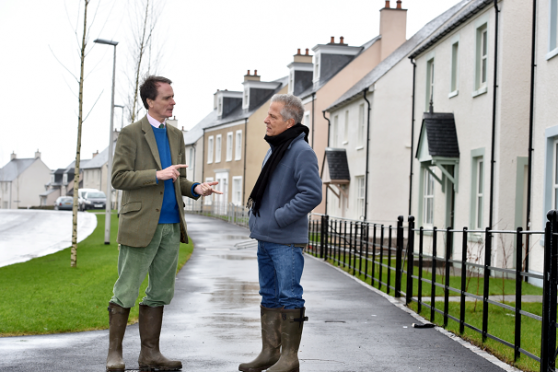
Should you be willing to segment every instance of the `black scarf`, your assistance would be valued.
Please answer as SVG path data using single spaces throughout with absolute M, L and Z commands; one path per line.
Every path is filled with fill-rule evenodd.
M 272 153 L 263 167 L 256 183 L 251 193 L 247 204 L 247 208 L 251 208 L 253 213 L 257 216 L 259 216 L 259 210 L 264 192 L 268 185 L 269 181 L 277 166 L 279 164 L 293 140 L 298 137 L 301 133 L 305 133 L 305 141 L 308 142 L 308 138 L 309 128 L 299 123 L 275 136 L 265 136 L 264 138 L 269 144 L 273 146 Z

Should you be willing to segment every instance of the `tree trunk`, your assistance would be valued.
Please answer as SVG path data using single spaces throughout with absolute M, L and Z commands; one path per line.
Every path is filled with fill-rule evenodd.
M 73 203 L 73 218 L 72 237 L 71 260 L 71 267 L 76 267 L 77 263 L 77 245 L 78 203 L 78 193 L 80 178 L 80 159 L 81 139 L 81 135 L 83 119 L 83 93 L 84 71 L 87 25 L 87 8 L 90 0 L 84 0 L 84 13 L 83 32 L 81 50 L 81 63 L 80 70 L 79 91 L 78 102 L 79 100 L 78 121 L 77 146 L 76 150 L 75 167 Z

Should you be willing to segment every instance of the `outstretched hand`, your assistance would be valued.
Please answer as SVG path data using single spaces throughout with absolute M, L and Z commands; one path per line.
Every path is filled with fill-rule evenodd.
M 180 176 L 179 169 L 183 168 L 187 168 L 188 166 L 184 164 L 180 164 L 176 165 L 172 165 L 162 170 L 156 172 L 156 176 L 158 180 L 162 180 L 163 181 L 171 179 L 172 179 L 174 183 L 179 176 Z
M 223 192 L 214 189 L 211 187 L 218 184 L 217 180 L 212 182 L 207 182 L 198 184 L 194 189 L 194 192 L 199 195 L 204 196 L 208 196 L 214 193 L 221 194 L 223 194 Z

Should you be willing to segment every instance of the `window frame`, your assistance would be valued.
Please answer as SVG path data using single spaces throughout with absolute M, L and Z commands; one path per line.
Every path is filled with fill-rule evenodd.
M 345 110 L 345 118 L 343 130 L 343 140 L 342 144 L 346 146 L 349 142 L 349 126 L 350 114 L 350 110 L 346 109 L 348 110 Z
M 217 134 L 215 138 L 215 157 L 214 161 L 215 163 L 219 163 L 221 162 L 222 148 L 222 136 L 221 134 Z
M 213 199 L 213 194 L 211 194 L 207 196 L 202 197 L 204 198 L 203 204 L 204 202 L 204 205 L 212 205 Z M 205 180 L 205 182 L 213 182 L 214 180 L 214 178 L 212 177 L 206 177 Z
M 213 163 L 214 155 L 214 136 L 209 136 L 208 139 L 208 143 L 207 160 L 207 164 L 211 164 Z
M 241 160 L 242 156 L 242 130 L 238 130 L 236 131 L 235 150 L 235 160 Z
M 228 162 L 232 161 L 233 157 L 233 132 L 231 131 L 232 132 L 227 132 L 226 149 L 226 161 Z
M 475 33 L 475 71 L 474 90 L 471 96 L 476 97 L 488 92 L 489 64 L 489 45 L 490 43 L 488 29 L 488 20 L 486 17 L 482 17 L 476 24 Z M 484 75 L 484 81 L 482 80 Z
M 359 147 L 363 147 L 365 139 L 366 133 L 365 114 L 365 110 L 364 103 L 361 103 L 358 108 L 359 112 L 359 116 L 357 144 Z
M 355 185 L 356 189 L 355 196 L 355 204 L 357 215 L 357 219 L 363 219 L 364 217 L 365 202 L 366 188 L 365 175 L 355 176 Z
M 558 55 L 558 0 L 549 0 L 549 11 L 548 44 L 548 51 L 546 57 L 547 61 L 548 60 Z
M 430 105 L 430 99 L 434 100 L 433 93 L 435 87 L 434 83 L 435 71 L 435 57 L 433 56 L 427 60 L 426 65 L 426 102 L 425 106 L 428 113 Z
M 459 92 L 459 47 L 460 41 L 458 36 L 452 40 L 451 49 L 451 63 L 450 70 L 451 68 L 450 77 L 450 91 L 448 97 L 451 98 L 457 96 Z
M 423 225 L 432 226 L 434 222 L 435 183 L 435 179 L 428 166 L 423 167 L 424 174 L 423 180 L 424 184 L 423 186 L 422 203 L 422 215 Z M 431 184 L 431 190 L 428 189 Z
M 231 201 L 234 205 L 241 206 L 243 202 L 242 199 L 242 176 L 233 176 L 232 179 L 232 196 Z M 238 190 L 235 189 L 235 188 L 235 181 L 239 181 Z M 238 202 L 237 204 L 236 199 L 235 195 L 238 191 L 239 195 Z
M 337 148 L 339 145 L 339 120 L 338 115 L 334 115 L 332 129 L 332 144 L 334 148 Z

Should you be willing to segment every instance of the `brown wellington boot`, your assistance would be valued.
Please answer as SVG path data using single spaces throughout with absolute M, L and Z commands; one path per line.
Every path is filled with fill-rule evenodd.
M 261 309 L 261 322 L 262 344 L 262 350 L 256 359 L 248 363 L 243 363 L 239 365 L 239 371 L 248 372 L 260 372 L 270 367 L 278 361 L 280 357 L 281 337 L 281 323 L 280 312 L 282 308 L 273 309 L 264 307 L 260 305 Z
M 299 372 L 298 348 L 300 344 L 304 321 L 309 320 L 305 315 L 305 307 L 298 309 L 285 309 L 281 310 L 281 335 L 282 345 L 281 356 L 278 362 L 266 371 L 268 372 Z
M 125 369 L 125 364 L 122 355 L 122 343 L 126 328 L 130 310 L 129 308 L 123 308 L 116 304 L 109 302 L 108 313 L 109 311 L 109 346 L 106 367 L 106 371 L 115 372 L 123 372 Z
M 139 327 L 141 342 L 141 349 L 138 362 L 141 371 L 150 371 L 154 370 L 175 371 L 182 369 L 182 362 L 168 359 L 161 354 L 159 348 L 159 341 L 162 323 L 163 313 L 163 306 L 157 307 L 151 307 L 139 304 Z

